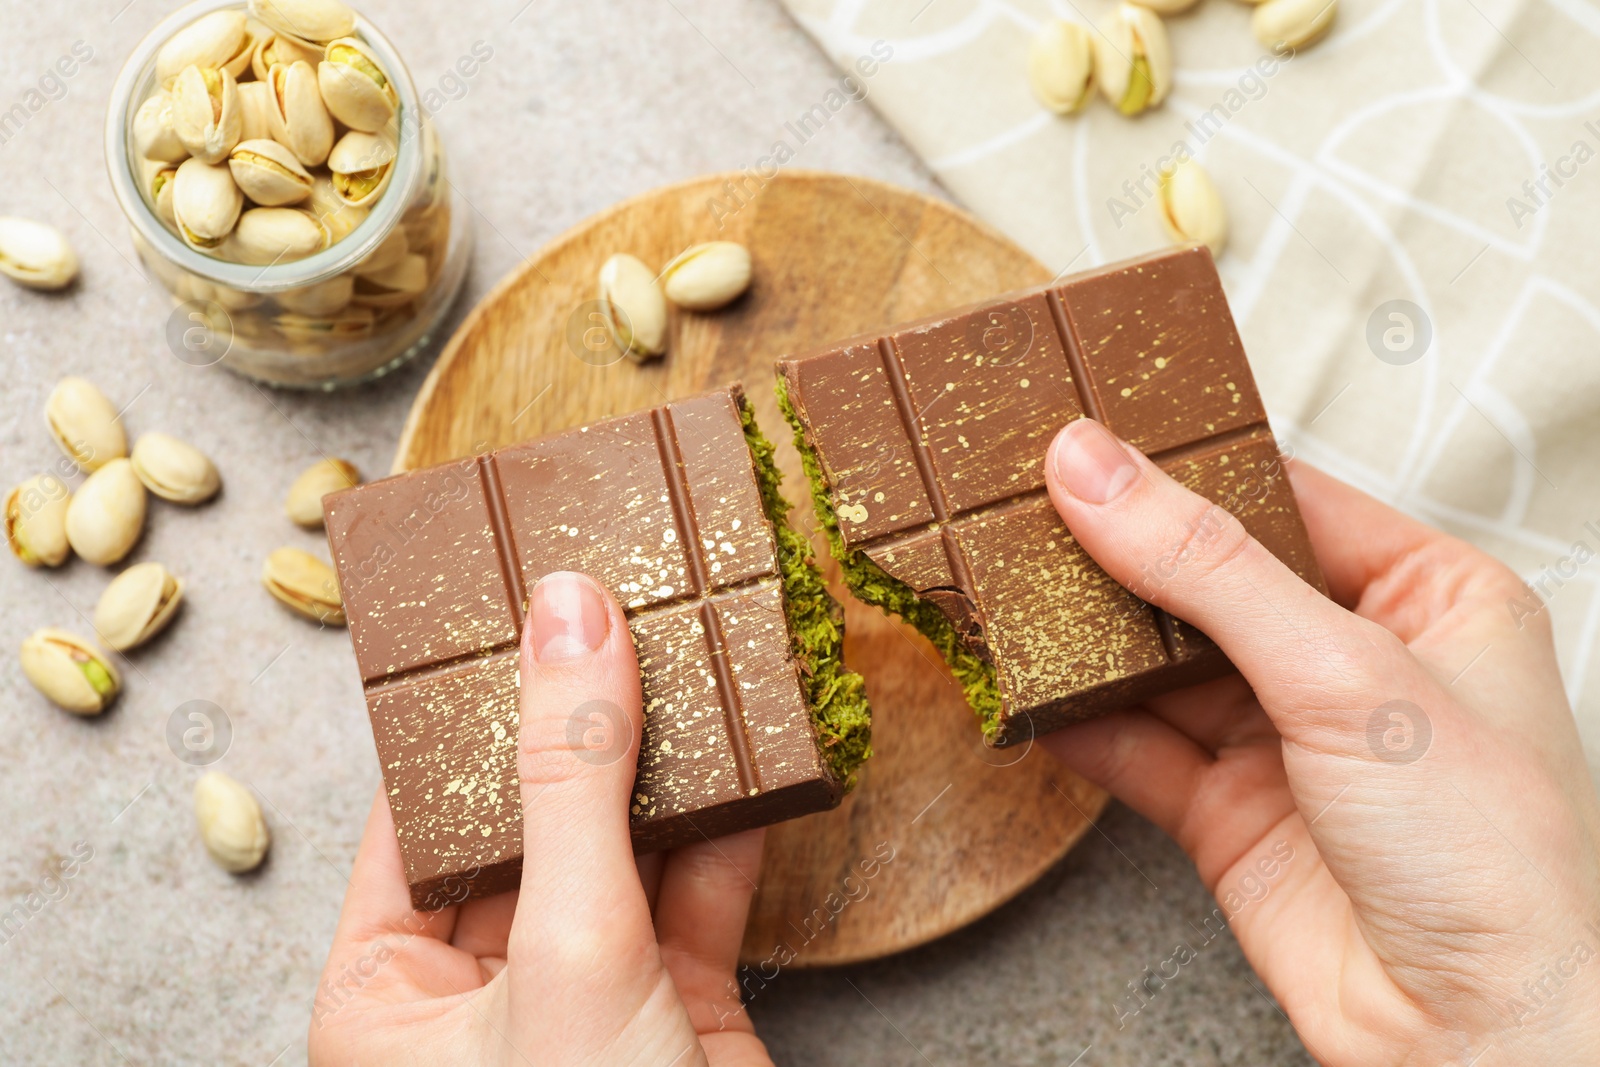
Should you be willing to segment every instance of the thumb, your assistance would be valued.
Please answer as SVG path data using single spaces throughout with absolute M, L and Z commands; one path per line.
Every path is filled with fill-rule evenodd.
M 521 692 L 518 764 L 524 819 L 524 857 L 520 895 L 511 944 L 530 950 L 522 959 L 544 958 L 566 946 L 581 952 L 604 948 L 600 939 L 620 938 L 629 943 L 649 934 L 649 910 L 636 868 L 629 830 L 628 801 L 635 777 L 642 716 L 639 668 L 627 622 L 613 598 L 589 577 L 569 571 L 546 575 L 531 593 L 521 649 Z
M 1071 533 L 1104 570 L 1135 594 L 1200 629 L 1218 644 L 1248 681 L 1284 737 L 1357 756 L 1366 752 L 1349 729 L 1356 710 L 1364 716 L 1375 691 L 1416 698 L 1427 691 L 1425 675 L 1400 640 L 1379 625 L 1345 611 L 1311 587 L 1257 541 L 1235 515 L 1177 483 L 1151 460 L 1086 417 L 1069 423 L 1051 443 L 1045 471 L 1050 497 Z M 1280 480 L 1276 492 L 1290 491 L 1286 480 Z

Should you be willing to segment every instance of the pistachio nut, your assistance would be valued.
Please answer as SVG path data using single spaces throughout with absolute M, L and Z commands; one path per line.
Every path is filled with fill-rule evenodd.
M 254 265 L 266 265 L 302 259 L 323 249 L 326 245 L 327 231 L 309 213 L 291 208 L 261 207 L 245 211 L 240 217 L 236 228 L 225 248 L 227 256 L 237 262 Z
M 53 474 L 44 474 L 29 479 L 13 489 L 4 500 L 4 525 L 6 538 L 11 551 L 24 563 L 30 566 L 57 566 L 64 562 L 70 553 L 70 546 L 66 538 L 65 521 L 71 494 L 64 482 Z
M 271 68 L 277 65 L 289 66 L 296 62 L 306 62 L 314 66 L 322 60 L 323 46 L 290 35 L 276 32 L 267 27 L 267 33 L 256 41 L 250 61 L 251 71 L 263 85 L 268 81 Z
M 248 62 L 245 13 L 235 10 L 223 10 L 205 15 L 176 32 L 162 47 L 157 55 L 156 74 L 159 83 L 165 86 L 190 66 L 217 68 L 232 67 L 243 51 Z
M 228 165 L 235 182 L 248 199 L 263 207 L 278 207 L 299 202 L 310 197 L 312 177 L 286 147 L 271 139 L 240 141 L 229 155 Z
M 286 66 L 281 64 L 270 68 L 267 82 L 270 89 L 269 125 L 273 138 L 290 149 L 302 164 L 309 167 L 322 164 L 327 158 L 333 143 L 333 124 L 321 97 L 314 70 L 308 62 L 298 61 Z
M 414 299 L 426 290 L 428 282 L 427 258 L 419 254 L 407 253 L 394 265 L 381 271 L 363 273 L 354 279 L 353 300 L 357 304 L 380 309 L 399 307 Z
M 1094 44 L 1089 30 L 1082 24 L 1056 19 L 1046 23 L 1030 42 L 1027 71 L 1029 84 L 1036 98 L 1051 111 L 1064 115 L 1079 111 L 1092 93 L 1094 84 Z
M 395 117 L 398 105 L 395 89 L 372 50 L 365 43 L 353 38 L 343 38 L 327 44 L 324 61 L 318 66 L 318 79 L 323 98 L 331 114 L 353 130 L 376 133 L 384 129 Z
M 1337 11 L 1337 0 L 1268 0 L 1256 8 L 1252 15 L 1252 29 L 1257 40 L 1266 47 L 1277 50 L 1296 49 L 1312 44 L 1326 34 L 1334 21 Z
M 309 315 L 285 313 L 274 318 L 271 325 L 289 341 L 310 345 L 315 345 L 329 341 L 346 341 L 369 336 L 375 324 L 376 316 L 372 307 L 351 305 L 333 315 Z
M 122 652 L 143 644 L 161 632 L 171 620 L 182 600 L 184 583 L 158 562 L 143 562 L 128 568 L 110 582 L 97 602 L 93 618 L 94 627 L 101 640 L 112 650 Z
M 110 461 L 90 474 L 69 502 L 65 524 L 66 535 L 73 550 L 86 561 L 99 565 L 109 565 L 124 558 L 137 542 L 142 532 L 146 509 L 146 491 L 126 457 Z
M 370 207 L 385 191 L 392 175 L 396 151 L 393 141 L 374 134 L 353 130 L 342 137 L 329 154 L 327 161 L 335 193 L 343 203 L 358 207 Z
M 368 207 L 358 207 L 344 203 L 339 197 L 330 177 L 318 173 L 314 178 L 308 209 L 329 231 L 331 244 L 347 238 L 366 218 L 370 211 Z
M 1158 193 L 1162 223 L 1169 236 L 1177 243 L 1195 242 L 1207 245 L 1214 256 L 1220 255 L 1226 244 L 1228 226 L 1226 212 L 1220 197 L 1208 173 L 1194 158 L 1184 155 L 1178 161 L 1163 168 L 1160 175 Z
M 188 157 L 188 151 L 173 129 L 170 96 L 165 90 L 158 90 L 138 108 L 133 119 L 132 130 L 135 152 L 140 157 L 167 163 L 177 163 Z
M 0 216 L 0 273 L 27 287 L 42 290 L 56 290 L 64 288 L 72 282 L 78 271 L 78 260 L 66 237 L 53 227 L 28 219 Z
M 46 402 L 45 417 L 52 437 L 64 453 L 86 472 L 94 472 L 111 461 L 128 456 L 126 438 L 117 410 L 100 390 L 84 378 L 69 376 L 58 382 Z
M 599 299 L 607 327 L 618 347 L 636 361 L 660 356 L 666 349 L 667 308 L 665 297 L 652 272 L 640 259 L 628 254 L 615 254 L 605 261 L 599 275 Z
M 751 259 L 748 250 L 736 242 L 716 241 L 693 246 L 678 255 L 664 267 L 661 276 L 661 286 L 667 299 L 678 306 L 694 311 L 707 311 L 722 307 L 740 296 L 749 286 L 751 275 Z
M 337 458 L 325 458 L 313 464 L 302 472 L 290 487 L 285 505 L 286 512 L 292 521 L 307 528 L 320 528 L 324 521 L 322 498 L 327 494 L 361 484 L 360 474 L 350 462 Z
M 1122 113 L 1130 116 L 1161 104 L 1171 87 L 1172 62 L 1168 37 L 1160 17 L 1147 7 L 1123 0 L 1098 23 L 1095 64 L 1096 78 L 1104 96 Z
M 190 66 L 180 73 L 173 85 L 171 96 L 171 112 L 174 132 L 185 148 L 197 159 L 209 164 L 221 162 L 238 142 L 242 131 L 242 117 L 236 82 L 232 75 L 216 68 Z
M 212 860 L 225 871 L 236 874 L 251 871 L 261 864 L 269 847 L 270 835 L 259 804 L 246 787 L 226 774 L 212 770 L 202 775 L 195 784 L 194 805 L 201 839 Z
M 1195 6 L 1198 0 L 1137 0 L 1142 5 L 1162 16 L 1170 16 L 1182 13 Z M 1243 0 L 1248 3 L 1258 2 L 1258 0 Z
M 150 492 L 165 500 L 182 504 L 197 504 L 212 498 L 221 487 L 220 476 L 215 466 L 208 457 L 193 445 L 165 433 L 150 432 L 141 435 L 135 443 L 130 459 L 135 474 Z
M 241 311 L 261 305 L 265 298 L 262 294 L 244 291 L 220 284 L 213 284 L 210 289 L 209 299 L 228 311 Z
M 20 657 L 24 674 L 40 693 L 65 710 L 84 716 L 100 714 L 114 700 L 120 688 L 120 678 L 114 666 L 93 644 L 65 630 L 46 628 L 35 632 L 22 643 Z
M 334 315 L 347 306 L 352 299 L 354 279 L 350 274 L 343 274 L 319 283 L 275 294 L 276 302 L 287 311 L 313 317 Z
M 249 14 L 273 29 L 308 41 L 323 43 L 348 36 L 355 31 L 355 13 L 338 0 L 250 0 L 248 6 Z
M 269 593 L 292 610 L 310 619 L 331 625 L 344 625 L 346 620 L 335 573 L 329 565 L 311 554 L 297 548 L 283 547 L 272 552 L 265 563 L 262 580 Z
M 241 117 L 240 141 L 265 140 L 272 137 L 269 113 L 271 102 L 271 90 L 265 82 L 249 81 L 237 85 Z
M 390 231 L 375 249 L 352 270 L 358 275 L 380 272 L 394 266 L 410 251 L 410 244 L 407 232 L 403 227 L 397 227 Z
M 180 235 L 192 247 L 207 251 L 216 249 L 231 232 L 238 220 L 243 204 L 243 196 L 226 164 L 208 164 L 192 157 L 180 165 L 173 180 L 173 208 Z
M 177 171 L 177 165 L 153 160 L 145 160 L 143 174 L 145 189 L 158 217 L 171 226 L 176 227 L 176 219 L 173 209 L 173 184 Z

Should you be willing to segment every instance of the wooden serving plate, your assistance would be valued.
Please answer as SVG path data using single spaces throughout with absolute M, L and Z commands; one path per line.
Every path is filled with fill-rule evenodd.
M 595 216 L 552 242 L 500 284 L 473 310 L 445 348 L 414 402 L 397 451 L 395 471 L 411 470 L 743 380 L 767 435 L 777 440 L 795 520 L 815 528 L 799 463 L 771 390 L 775 358 L 1050 278 L 1050 272 L 1005 238 L 945 203 L 866 179 L 801 171 L 777 176 L 761 188 L 741 174 L 713 175 L 644 194 Z M 846 661 L 866 673 L 873 710 L 875 755 L 840 808 L 771 829 L 743 952 L 746 962 L 771 967 L 837 964 L 879 957 L 934 939 L 980 917 L 1028 886 L 1082 836 L 1105 804 L 1105 795 L 1028 746 L 997 751 L 984 747 L 974 718 L 936 651 L 911 628 L 847 597 L 830 559 L 830 579 L 847 612 Z M 624 360 L 606 365 L 584 346 L 599 265 L 613 252 L 629 251 L 657 268 L 687 246 L 716 238 L 741 242 L 751 250 L 755 276 L 750 292 L 726 309 L 708 315 L 674 311 L 667 357 L 643 367 Z

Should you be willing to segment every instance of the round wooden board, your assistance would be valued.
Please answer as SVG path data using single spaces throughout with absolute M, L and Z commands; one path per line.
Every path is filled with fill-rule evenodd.
M 945 203 L 866 179 L 804 172 L 779 175 L 763 186 L 740 174 L 712 175 L 642 195 L 601 213 L 552 242 L 489 293 L 448 343 L 414 403 L 396 455 L 395 471 L 414 469 L 742 381 L 768 435 L 778 442 L 794 520 L 814 528 L 799 462 L 771 391 L 773 360 L 785 354 L 1049 279 L 1048 271 L 1011 242 Z M 911 628 L 849 598 L 829 560 L 830 580 L 847 611 L 846 661 L 867 674 L 876 753 L 840 808 L 772 828 L 742 952 L 746 962 L 770 967 L 836 964 L 876 958 L 926 942 L 980 917 L 1025 888 L 1072 847 L 1105 805 L 1104 794 L 1027 747 L 993 751 L 983 745 L 974 719 L 937 652 Z M 613 252 L 628 251 L 657 267 L 691 244 L 718 238 L 742 242 L 754 257 L 754 283 L 746 296 L 716 314 L 673 313 L 667 358 L 643 367 L 625 360 L 603 366 L 578 355 L 599 266 Z

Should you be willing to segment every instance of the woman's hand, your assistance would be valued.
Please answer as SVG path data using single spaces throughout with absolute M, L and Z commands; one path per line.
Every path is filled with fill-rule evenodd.
M 1559 676 L 1547 615 L 1512 571 L 1469 545 L 1420 524 L 1315 470 L 1297 466 L 1290 474 L 1333 599 L 1322 597 L 1247 535 L 1237 521 L 1183 488 L 1095 422 L 1079 419 L 1059 434 L 1047 457 L 1050 496 L 1075 538 L 1118 581 L 1214 638 L 1242 673 L 1056 732 L 1041 742 L 1069 767 L 1103 786 L 1177 839 L 1219 901 L 1246 955 L 1319 1061 L 1330 1066 L 1600 1064 L 1600 807 Z M 1141 584 L 1141 563 L 1177 558 L 1176 572 L 1156 588 Z
M 761 830 L 635 860 L 629 836 L 628 809 L 641 726 L 640 674 L 626 622 L 612 598 L 585 576 L 562 573 L 548 576 L 533 591 L 521 654 L 522 688 L 519 763 L 525 830 L 521 891 L 424 912 L 412 910 L 387 799 L 380 790 L 369 819 L 313 1012 L 309 1044 L 314 1064 L 427 1065 L 743 1065 L 769 1067 L 771 1062 L 741 1006 L 733 975 L 761 853 Z M 596 751 L 572 740 L 592 726 L 583 706 L 600 707 L 628 734 Z

